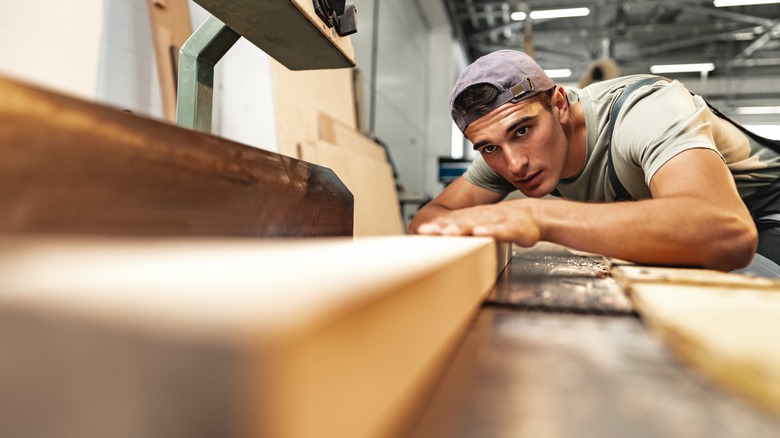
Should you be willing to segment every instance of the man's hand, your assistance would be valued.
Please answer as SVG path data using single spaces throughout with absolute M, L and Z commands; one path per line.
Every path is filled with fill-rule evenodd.
M 522 199 L 495 204 L 472 207 L 453 211 L 442 215 L 429 222 L 420 225 L 417 230 L 418 234 L 439 235 L 460 235 L 491 236 L 502 241 L 512 242 L 525 247 L 529 247 L 535 244 L 540 240 L 542 231 L 534 216 L 533 211 L 534 200 L 528 199 Z
M 492 204 L 498 202 L 506 196 L 475 185 L 469 182 L 463 177 L 459 177 L 434 199 L 417 212 L 417 213 L 409 225 L 408 230 L 410 234 L 420 233 L 421 234 L 443 234 L 439 232 L 424 233 L 418 230 L 418 227 L 426 223 L 432 223 L 437 222 L 436 219 L 447 215 L 451 212 L 479 205 Z M 457 236 L 462 233 L 456 233 Z

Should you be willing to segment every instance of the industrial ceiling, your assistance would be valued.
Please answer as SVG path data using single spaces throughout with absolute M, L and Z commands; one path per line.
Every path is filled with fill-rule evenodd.
M 650 66 L 687 63 L 712 63 L 715 69 L 708 72 L 671 73 L 664 76 L 681 80 L 692 89 L 728 111 L 741 105 L 780 105 L 780 4 L 771 4 L 733 7 L 715 7 L 712 0 L 647 1 L 643 0 L 600 0 L 594 1 L 572 0 L 445 0 L 458 37 L 471 61 L 490 51 L 507 48 L 524 50 L 532 54 L 545 69 L 571 69 L 571 77 L 555 79 L 562 84 L 577 84 L 595 62 L 603 58 L 611 58 L 617 63 L 621 74 L 650 73 Z M 534 19 L 534 11 L 563 9 L 589 8 L 586 16 L 551 19 Z M 511 18 L 513 12 L 525 12 L 530 18 L 517 22 Z

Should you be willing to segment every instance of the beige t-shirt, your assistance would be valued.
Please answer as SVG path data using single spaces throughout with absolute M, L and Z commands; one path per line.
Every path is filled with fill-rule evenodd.
M 724 160 L 734 177 L 740 196 L 744 197 L 780 177 L 780 154 L 751 140 L 729 122 L 713 114 L 700 96 L 694 96 L 678 81 L 661 81 L 635 90 L 624 103 L 615 123 L 612 141 L 613 162 L 620 181 L 635 199 L 651 198 L 649 187 L 652 177 L 669 159 L 686 150 L 700 148 L 715 150 Z M 609 113 L 613 103 L 627 85 L 650 76 L 646 75 L 634 75 L 596 83 L 580 90 L 568 88 L 567 95 L 570 103 L 581 102 L 587 131 L 586 161 L 580 173 L 573 178 L 559 181 L 558 190 L 565 198 L 583 201 L 599 202 L 612 201 L 615 196 L 607 174 L 607 144 Z M 467 180 L 477 185 L 499 193 L 507 193 L 517 190 L 493 170 L 478 156 L 464 175 Z

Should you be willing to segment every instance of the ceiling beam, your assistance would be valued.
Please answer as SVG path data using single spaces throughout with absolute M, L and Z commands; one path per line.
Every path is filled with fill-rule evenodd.
M 767 26 L 765 32 L 739 54 L 737 55 L 736 59 L 746 59 L 751 58 L 754 53 L 764 47 L 774 37 L 775 33 L 780 33 L 780 20 L 774 20 L 771 26 Z

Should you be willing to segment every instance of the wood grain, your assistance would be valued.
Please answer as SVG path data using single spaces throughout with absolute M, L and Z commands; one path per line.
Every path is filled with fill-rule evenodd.
M 190 130 L 34 88 L 0 78 L 0 198 L 0 233 L 72 233 L 150 235 L 291 236 L 345 236 L 353 234 L 353 196 L 329 169 Z
M 613 269 L 613 275 L 625 284 L 641 317 L 657 332 L 680 358 L 721 385 L 741 394 L 780 414 L 780 338 L 780 282 L 712 271 L 632 266 L 618 266 Z
M 451 353 L 496 279 L 496 248 L 491 238 L 401 236 L 378 238 L 290 240 L 226 239 L 53 238 L 29 237 L 0 238 L 0 349 L 6 353 L 0 365 L 0 423 L 12 436 L 213 437 L 395 437 L 442 370 L 447 354 Z

